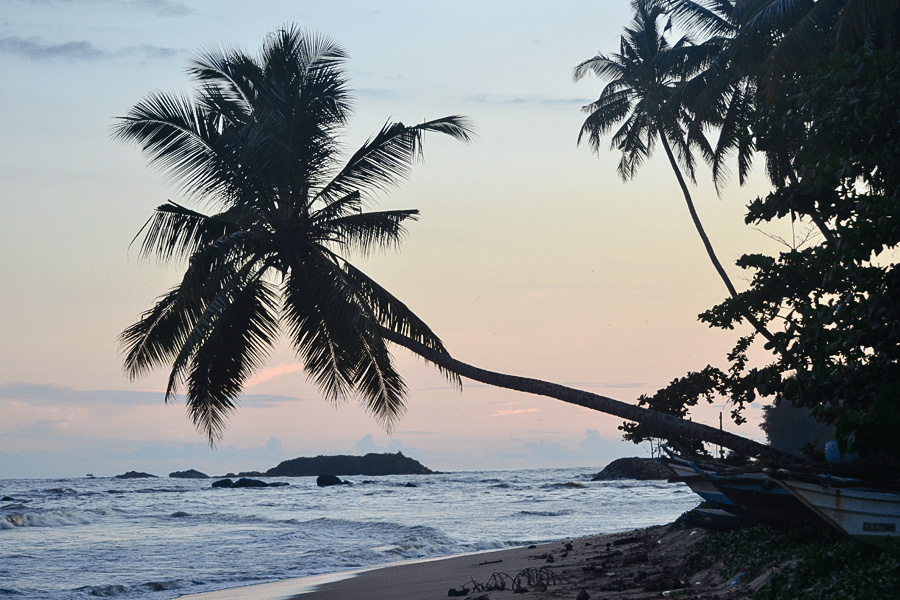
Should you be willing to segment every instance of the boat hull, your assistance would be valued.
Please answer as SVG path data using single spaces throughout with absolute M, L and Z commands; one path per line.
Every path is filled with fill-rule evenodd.
M 829 481 L 816 482 L 789 478 L 778 478 L 779 482 L 821 518 L 833 527 L 865 542 L 882 545 L 900 542 L 900 492 L 884 491 L 846 486 L 831 485 Z
M 817 514 L 800 501 L 788 490 L 762 473 L 731 476 L 708 475 L 714 485 L 734 503 L 741 510 L 761 523 L 776 529 L 785 530 L 800 528 L 821 522 Z

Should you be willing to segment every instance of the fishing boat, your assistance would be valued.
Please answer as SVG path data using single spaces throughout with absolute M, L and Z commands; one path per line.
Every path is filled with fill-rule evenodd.
M 775 529 L 784 530 L 796 529 L 821 522 L 818 515 L 795 497 L 789 490 L 760 470 L 756 472 L 749 472 L 736 474 L 720 473 L 705 473 L 704 476 L 732 501 L 736 507 L 759 522 Z
M 819 522 L 819 517 L 783 487 L 764 473 L 761 467 L 739 468 L 720 467 L 710 463 L 692 462 L 676 456 L 671 456 L 663 459 L 676 476 L 673 480 L 682 481 L 705 500 L 713 504 L 713 508 L 722 509 L 744 518 L 748 518 L 776 529 L 784 530 L 798 528 Z
M 700 475 L 693 464 L 683 459 L 674 457 L 661 457 L 661 459 L 675 475 L 669 479 L 669 483 L 680 482 L 685 483 L 691 490 L 699 496 L 713 508 L 733 512 L 735 508 L 733 502 L 705 478 Z
M 877 545 L 885 545 L 900 542 L 900 483 L 882 482 L 872 482 L 829 475 L 791 472 L 782 468 L 768 475 L 790 492 L 821 519 L 833 527 L 862 541 Z

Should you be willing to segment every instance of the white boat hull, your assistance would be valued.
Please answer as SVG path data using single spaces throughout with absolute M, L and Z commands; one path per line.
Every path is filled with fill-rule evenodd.
M 790 479 L 778 478 L 779 482 L 799 499 L 833 527 L 857 538 L 871 543 L 882 544 L 900 540 L 900 493 L 896 492 L 840 486 Z

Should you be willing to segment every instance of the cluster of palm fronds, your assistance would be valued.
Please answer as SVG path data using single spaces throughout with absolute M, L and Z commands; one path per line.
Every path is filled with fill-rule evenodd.
M 263 364 L 280 334 L 288 336 L 307 372 L 331 401 L 357 396 L 388 427 L 403 411 L 406 388 L 379 330 L 385 327 L 441 352 L 442 342 L 411 310 L 348 261 L 348 252 L 398 245 L 404 234 L 404 222 L 417 218 L 418 210 L 366 211 L 372 192 L 391 187 L 405 177 L 420 153 L 423 133 L 436 132 L 467 141 L 472 133 L 465 119 L 453 116 L 409 126 L 389 122 L 346 161 L 340 154 L 339 136 L 349 117 L 351 102 L 344 71 L 345 51 L 330 39 L 288 27 L 269 36 L 257 58 L 236 50 L 209 50 L 196 58 L 188 70 L 198 86 L 192 98 L 157 92 L 139 103 L 114 127 L 114 137 L 139 144 L 152 164 L 171 177 L 189 198 L 202 200 L 210 210 L 203 213 L 172 202 L 159 206 L 143 229 L 142 254 L 165 261 L 182 259 L 188 264 L 182 281 L 122 334 L 126 371 L 134 378 L 160 366 L 171 366 L 166 399 L 185 387 L 189 414 L 212 442 L 220 435 L 246 380 Z

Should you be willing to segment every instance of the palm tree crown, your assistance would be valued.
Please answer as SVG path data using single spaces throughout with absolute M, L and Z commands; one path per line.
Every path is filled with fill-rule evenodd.
M 403 413 L 406 388 L 380 333 L 386 328 L 440 353 L 445 351 L 438 337 L 407 307 L 348 261 L 348 254 L 397 245 L 404 235 L 404 222 L 417 218 L 418 210 L 367 211 L 371 192 L 390 188 L 405 177 L 421 150 L 422 135 L 430 130 L 468 141 L 473 132 L 464 118 L 452 116 L 411 126 L 389 122 L 344 162 L 337 138 L 350 117 L 351 101 L 343 68 L 346 52 L 331 40 L 289 27 L 268 36 L 257 58 L 235 50 L 211 50 L 196 57 L 188 70 L 198 87 L 192 99 L 157 92 L 136 105 L 114 126 L 113 136 L 140 145 L 151 163 L 173 178 L 188 198 L 204 201 L 206 213 L 171 202 L 158 207 L 139 234 L 142 254 L 166 260 L 187 259 L 184 278 L 120 335 L 126 371 L 133 379 L 163 365 L 171 365 L 166 400 L 184 388 L 190 417 L 212 443 L 220 436 L 245 382 L 265 361 L 279 336 L 285 334 L 324 395 L 332 401 L 357 396 L 387 428 Z
M 620 37 L 620 52 L 609 56 L 600 53 L 576 66 L 572 76 L 577 82 L 590 72 L 608 81 L 597 100 L 582 108 L 588 115 L 579 134 L 578 143 L 586 136 L 592 149 L 598 153 L 603 137 L 621 123 L 611 138 L 611 146 L 623 153 L 617 169 L 623 180 L 633 178 L 637 170 L 652 153 L 657 141 L 674 146 L 680 160 L 693 180 L 695 167 L 691 146 L 695 145 L 703 152 L 708 152 L 708 145 L 698 131 L 689 131 L 686 126 L 692 121 L 686 105 L 671 101 L 678 86 L 690 75 L 700 69 L 708 58 L 705 49 L 693 45 L 686 36 L 670 45 L 665 35 L 672 25 L 661 22 L 665 12 L 664 2 L 651 0 L 634 1 L 635 18 Z

